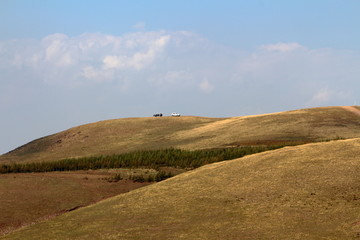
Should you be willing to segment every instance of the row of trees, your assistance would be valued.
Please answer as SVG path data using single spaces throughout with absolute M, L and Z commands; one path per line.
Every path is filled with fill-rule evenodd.
M 15 173 L 38 172 L 63 171 L 69 171 L 95 169 L 124 168 L 148 168 L 159 169 L 159 167 L 173 167 L 187 169 L 191 169 L 199 167 L 206 164 L 227 160 L 243 157 L 243 156 L 283 147 L 283 145 L 279 146 L 252 146 L 233 148 L 212 149 L 204 150 L 197 150 L 193 151 L 169 148 L 171 149 L 166 149 L 146 151 L 138 151 L 129 153 L 113 155 L 107 155 L 88 157 L 65 159 L 57 161 L 45 162 L 22 163 L 6 164 L 0 165 L 0 173 Z

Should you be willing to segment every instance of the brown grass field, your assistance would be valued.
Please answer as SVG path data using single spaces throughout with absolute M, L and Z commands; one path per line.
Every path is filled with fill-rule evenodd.
M 68 130 L 35 140 L 18 148 L 7 154 L 0 156 L 0 162 L 37 161 L 51 161 L 65 158 L 89 156 L 93 155 L 121 153 L 138 150 L 158 149 L 171 147 L 189 149 L 198 149 L 224 147 L 244 145 L 254 145 L 274 143 L 309 142 L 340 138 L 344 139 L 360 137 L 360 119 L 356 112 L 360 109 L 356 107 L 325 107 L 299 110 L 277 113 L 252 116 L 225 118 L 184 117 L 176 118 L 172 117 L 152 118 L 133 118 L 110 120 L 75 127 Z
M 303 143 L 307 144 L 270 151 L 234 160 L 211 164 L 182 174 L 162 182 L 135 189 L 147 185 L 124 180 L 111 184 L 103 178 L 111 176 L 117 171 L 135 171 L 131 170 L 105 170 L 55 173 L 0 174 L 0 235 L 2 239 L 230 239 L 360 239 L 360 183 L 357 179 L 360 172 L 360 107 L 327 107 L 299 110 L 254 116 L 223 118 L 184 117 L 142 118 L 109 120 L 80 126 L 33 141 L 7 154 L 0 156 L 0 163 L 17 162 L 50 161 L 65 158 L 174 147 L 188 149 L 197 149 L 280 143 Z M 135 170 L 141 172 L 150 170 Z
M 352 139 L 302 145 L 256 154 L 239 159 L 212 164 L 182 174 L 162 182 L 141 188 L 62 215 L 56 218 L 27 227 L 0 238 L 4 239 L 208 239 L 246 239 L 360 239 L 360 182 L 358 178 L 360 171 L 360 139 Z
M 45 220 L 72 210 L 92 204 L 106 198 L 130 191 L 137 188 L 148 185 L 150 183 L 140 183 L 126 180 L 126 176 L 130 174 L 134 175 L 142 173 L 149 170 L 140 169 L 128 170 L 107 170 L 87 171 L 65 172 L 40 173 L 18 174 L 0 174 L 0 235 L 10 232 L 19 227 L 31 224 L 35 222 Z M 105 179 L 110 178 L 116 173 L 121 173 L 125 179 L 117 182 L 110 182 Z

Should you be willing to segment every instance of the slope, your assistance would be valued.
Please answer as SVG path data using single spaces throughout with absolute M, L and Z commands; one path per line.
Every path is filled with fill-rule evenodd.
M 171 133 L 182 130 L 190 129 L 211 122 L 219 120 L 217 119 L 194 117 L 183 117 L 179 118 L 163 117 L 161 118 L 131 118 L 108 120 L 79 126 L 48 136 L 35 140 L 16 149 L 0 157 L 0 161 L 48 161 L 66 158 L 78 157 L 95 155 L 121 153 L 137 150 L 156 149 L 174 146 L 174 142 L 168 141 L 168 137 Z
M 97 171 L 83 171 L 63 172 L 41 173 L 9 174 L 0 174 L 0 235 L 26 225 L 42 220 L 47 219 L 79 207 L 87 206 L 103 199 L 123 193 L 149 184 L 151 183 L 142 183 L 125 180 L 115 182 L 110 180 L 114 177 L 115 172 L 120 173 L 120 170 L 101 170 Z M 124 172 L 130 172 L 130 170 L 122 170 L 121 172 L 124 177 Z M 135 171 L 140 172 L 140 170 L 131 170 L 131 174 Z M 142 173 L 147 170 L 141 170 Z
M 358 179 L 360 171 L 360 139 L 352 139 L 310 144 L 271 151 L 229 161 L 212 164 L 177 176 L 168 180 L 120 195 L 91 206 L 74 211 L 47 222 L 40 223 L 15 232 L 0 239 L 206 239 L 328 239 L 358 239 L 360 234 L 360 183 Z
M 49 161 L 72 157 L 79 157 L 93 155 L 122 153 L 137 150 L 144 150 L 174 147 L 188 149 L 199 149 L 246 145 L 252 145 L 295 142 L 310 142 L 329 139 L 360 137 L 360 117 L 353 111 L 356 107 L 325 107 L 299 110 L 254 116 L 223 118 L 185 117 L 175 118 L 170 117 L 156 118 L 134 118 L 110 120 L 79 126 L 53 135 L 38 139 L 18 148 L 11 152 L 0 157 L 0 161 Z

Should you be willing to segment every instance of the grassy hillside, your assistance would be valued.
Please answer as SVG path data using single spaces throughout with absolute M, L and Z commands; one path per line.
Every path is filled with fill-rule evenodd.
M 360 182 L 358 178 L 360 170 L 360 139 L 353 139 L 311 144 L 281 149 L 249 156 L 240 159 L 207 165 L 192 171 L 184 173 L 170 179 L 105 200 L 97 204 L 70 212 L 47 222 L 39 223 L 8 235 L 0 239 L 208 239 L 331 239 L 358 239 L 360 235 Z
M 82 171 L 50 173 L 8 174 L 0 174 L 0 235 L 25 225 L 41 220 L 47 219 L 74 209 L 92 204 L 100 200 L 144 186 L 150 183 L 140 183 L 127 180 L 129 175 L 135 176 L 139 176 L 150 170 L 137 169 L 127 170 L 112 169 L 114 170 L 86 171 Z M 116 181 L 113 179 L 116 174 L 121 174 L 124 180 Z
M 349 138 L 360 137 L 360 116 L 347 108 L 341 107 L 324 107 L 283 112 L 270 114 L 240 117 L 235 117 L 212 123 L 206 125 L 189 131 L 182 131 L 174 134 L 174 139 L 188 139 L 194 137 L 201 138 L 196 141 L 187 144 L 183 144 L 182 147 L 191 148 L 204 148 L 222 144 L 228 146 L 235 146 L 253 144 L 262 144 L 290 142 L 306 142 L 321 141 L 327 139 Z M 354 107 L 350 108 L 359 110 Z
M 103 154 L 108 155 L 140 150 L 167 148 L 171 147 L 189 149 L 198 149 L 245 145 L 274 144 L 288 142 L 309 142 L 327 139 L 360 137 L 360 118 L 356 112 L 357 108 L 331 107 L 325 108 L 316 108 L 253 116 L 225 118 L 184 117 L 176 118 L 171 117 L 153 118 L 132 118 L 103 121 L 75 127 L 65 131 L 33 141 L 7 154 L 0 156 L 0 161 L 51 161 L 65 158 L 89 156 Z
M 78 126 L 65 131 L 35 140 L 18 148 L 11 152 L 0 157 L 0 161 L 51 161 L 66 158 L 118 153 L 121 153 L 138 150 L 155 149 L 170 147 L 176 145 L 168 138 L 173 132 L 184 130 L 188 130 L 220 119 L 215 119 L 195 117 L 183 117 L 179 118 L 163 117 L 161 118 L 130 118 L 102 121 L 90 124 Z

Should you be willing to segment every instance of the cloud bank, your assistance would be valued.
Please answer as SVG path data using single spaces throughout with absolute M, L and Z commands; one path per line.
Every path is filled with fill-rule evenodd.
M 99 33 L 87 33 L 72 37 L 58 33 L 47 36 L 39 40 L 20 39 L 0 42 L 0 52 L 1 104 L 11 104 L 11 96 L 7 93 L 11 88 L 14 94 L 21 92 L 23 88 L 42 87 L 70 89 L 74 91 L 91 86 L 95 89 L 111 86 L 117 89 L 116 94 L 129 95 L 139 94 L 139 101 L 154 97 L 154 91 L 163 98 L 181 105 L 174 97 L 186 98 L 195 103 L 189 112 L 195 113 L 197 108 L 207 109 L 201 114 L 214 115 L 231 115 L 284 110 L 291 108 L 312 107 L 322 105 L 349 105 L 357 100 L 360 74 L 360 54 L 356 52 L 327 49 L 311 49 L 296 42 L 286 43 L 269 43 L 252 50 L 235 49 L 215 44 L 191 32 L 183 31 L 172 32 L 166 31 L 147 32 L 143 31 L 117 36 Z M 205 102 L 223 107 L 212 112 L 208 106 L 204 108 Z M 139 23 L 137 27 L 144 28 L 144 24 Z M 111 90 L 110 95 L 116 93 Z

